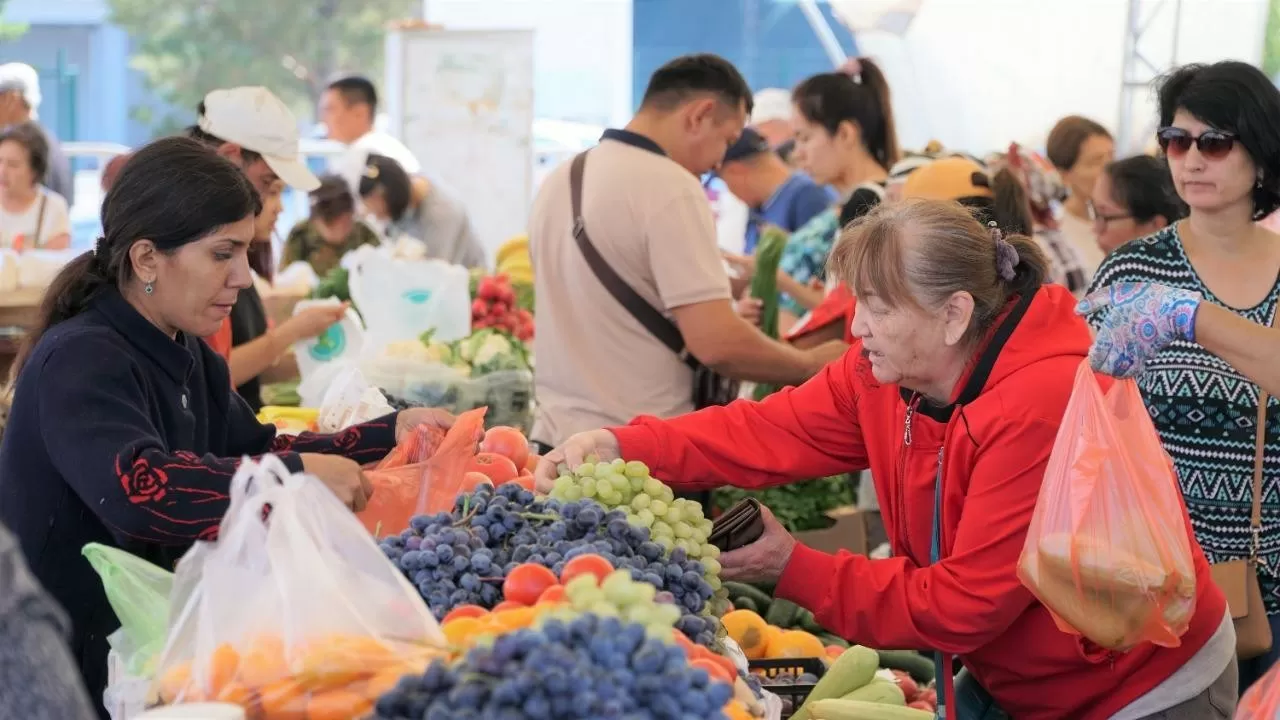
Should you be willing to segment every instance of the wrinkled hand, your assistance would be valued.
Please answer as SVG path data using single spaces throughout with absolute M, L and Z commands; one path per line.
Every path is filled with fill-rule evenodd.
M 777 521 L 768 507 L 760 506 L 764 530 L 760 538 L 748 545 L 723 554 L 719 558 L 722 567 L 721 574 L 722 579 L 743 582 L 776 582 L 783 572 L 798 541 Z
M 426 425 L 447 431 L 452 428 L 456 419 L 452 414 L 444 410 L 431 408 L 412 408 L 398 412 L 396 419 L 396 435 L 397 443 L 401 442 L 421 425 Z M 476 442 L 478 443 L 483 435 L 482 431 Z
M 549 494 L 559 473 L 558 467 L 562 462 L 572 469 L 584 463 L 587 455 L 595 455 L 602 461 L 611 461 L 619 457 L 620 448 L 616 438 L 612 432 L 603 429 L 575 434 L 560 446 L 542 456 L 534 472 L 536 491 Z
M 1099 315 L 1102 320 L 1088 358 L 1094 370 L 1118 377 L 1132 377 L 1142 373 L 1147 362 L 1160 351 L 1176 340 L 1195 341 L 1195 316 L 1203 297 L 1199 293 L 1146 282 L 1120 282 L 1101 289 L 1091 294 L 1079 303 L 1076 312 L 1084 316 Z

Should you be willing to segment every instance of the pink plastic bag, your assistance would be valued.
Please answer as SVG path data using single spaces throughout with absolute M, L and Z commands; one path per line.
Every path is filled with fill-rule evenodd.
M 1105 394 L 1086 361 L 1080 367 L 1049 461 L 1018 568 L 1019 578 L 1052 613 L 1060 630 L 1087 638 L 1103 648 L 1122 651 L 1143 642 L 1176 648 L 1195 611 L 1196 579 L 1185 508 L 1171 460 L 1165 452 L 1133 380 L 1117 380 Z

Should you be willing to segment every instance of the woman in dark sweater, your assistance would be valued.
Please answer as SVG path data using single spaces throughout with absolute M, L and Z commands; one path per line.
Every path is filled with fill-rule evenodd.
M 434 410 L 409 410 L 331 435 L 277 436 L 273 427 L 260 424 L 231 386 L 226 365 L 199 337 L 212 334 L 251 281 L 246 252 L 253 235 L 257 198 L 245 176 L 231 163 L 191 139 L 169 137 L 141 149 L 126 164 L 102 205 L 103 238 L 59 274 L 45 295 L 38 324 L 15 362 L 11 421 L 0 448 L 0 521 L 12 528 L 37 579 L 66 610 L 74 628 L 72 647 L 89 691 L 99 704 L 105 684 L 107 637 L 119 624 L 81 548 L 90 541 L 119 547 L 168 568 L 197 540 L 214 540 L 228 503 L 229 481 L 242 457 L 275 452 L 293 472 L 310 472 L 353 509 L 362 509 L 371 491 L 359 465 L 385 456 L 403 432 L 424 422 L 447 428 L 453 418 Z

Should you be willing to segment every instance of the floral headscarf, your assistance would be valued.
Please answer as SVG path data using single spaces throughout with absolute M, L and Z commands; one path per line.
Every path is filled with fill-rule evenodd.
M 991 154 L 986 161 L 987 167 L 993 175 L 1006 168 L 1010 169 L 1021 182 L 1028 194 L 1034 218 L 1038 225 L 1050 229 L 1057 229 L 1058 225 L 1055 216 L 1056 207 L 1068 196 L 1068 188 L 1058 172 L 1046 158 L 1016 143 L 1011 143 L 1007 152 Z

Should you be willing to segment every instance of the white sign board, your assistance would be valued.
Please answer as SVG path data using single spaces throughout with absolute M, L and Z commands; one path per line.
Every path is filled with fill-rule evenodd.
M 386 44 L 386 103 L 391 133 L 399 137 L 421 162 L 424 174 L 452 190 L 466 206 L 472 222 L 490 257 L 503 242 L 525 232 L 532 189 L 533 61 L 533 32 L 529 30 L 458 30 L 414 28 L 389 31 Z

